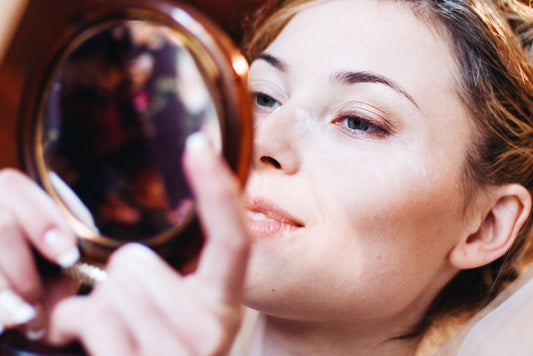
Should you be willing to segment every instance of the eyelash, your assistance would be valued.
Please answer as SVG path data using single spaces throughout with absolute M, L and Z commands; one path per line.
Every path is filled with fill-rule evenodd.
M 376 123 L 374 119 L 367 118 L 362 115 L 355 113 L 350 113 L 348 114 L 342 114 L 338 116 L 335 120 L 348 134 L 357 136 L 364 135 L 368 135 L 375 136 L 381 138 L 385 136 L 391 132 L 381 124 Z M 356 126 L 362 126 L 360 127 L 354 127 Z

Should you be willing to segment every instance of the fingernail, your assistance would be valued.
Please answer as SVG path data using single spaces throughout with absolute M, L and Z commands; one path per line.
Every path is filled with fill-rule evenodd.
M 18 296 L 15 293 L 8 289 L 0 292 L 0 307 L 4 309 L 11 314 L 11 321 L 16 324 L 23 324 L 28 322 L 34 318 L 36 314 L 35 309 L 29 304 L 25 302 Z
M 200 131 L 197 131 L 188 136 L 186 140 L 186 148 L 188 152 L 196 153 L 198 152 L 205 151 L 209 146 L 209 142 L 207 137 L 206 134 Z
M 60 255 L 57 260 L 58 265 L 59 265 L 64 268 L 72 267 L 75 263 L 79 260 L 80 256 L 79 250 L 75 247 L 70 250 Z
M 78 248 L 75 246 L 71 246 L 68 238 L 65 233 L 57 229 L 50 229 L 45 233 L 44 238 L 45 243 L 50 247 L 57 256 L 56 261 L 58 265 L 65 268 L 70 267 L 76 263 L 79 259 L 80 255 Z
M 124 249 L 134 253 L 138 255 L 138 256 L 152 258 L 157 258 L 157 255 L 153 250 L 146 246 L 142 244 L 138 243 L 130 243 L 126 245 L 125 244 Z
M 37 302 L 32 305 L 37 315 L 29 322 L 25 326 L 25 334 L 27 339 L 31 341 L 36 341 L 41 339 L 45 336 L 46 330 L 45 331 L 46 323 L 46 317 L 45 308 L 42 302 Z
M 45 333 L 45 331 L 44 329 L 40 329 L 38 330 L 27 330 L 26 333 L 26 338 L 31 341 L 36 341 L 40 340 L 44 337 Z

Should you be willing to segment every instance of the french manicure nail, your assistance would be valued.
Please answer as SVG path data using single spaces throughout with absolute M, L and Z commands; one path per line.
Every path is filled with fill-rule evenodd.
M 188 136 L 186 140 L 186 147 L 187 151 L 192 152 L 198 152 L 206 150 L 209 146 L 209 142 L 207 137 L 206 134 L 200 131 L 197 131 Z
M 157 258 L 157 255 L 153 250 L 146 246 L 142 244 L 138 243 L 131 243 L 123 247 L 126 249 L 137 254 L 138 256 L 145 257 L 152 259 Z
M 44 337 L 45 333 L 45 331 L 44 329 L 41 329 L 37 330 L 27 330 L 26 332 L 26 336 L 28 340 L 32 341 L 36 341 L 40 340 Z
M 79 260 L 80 256 L 79 250 L 75 247 L 72 248 L 72 249 L 60 255 L 57 260 L 57 264 L 64 268 L 72 267 L 75 263 Z
M 35 341 L 43 339 L 46 333 L 45 324 L 46 326 L 46 316 L 44 304 L 40 301 L 33 304 L 32 305 L 36 313 L 36 317 L 28 323 L 26 324 L 24 329 L 26 338 L 31 341 Z
M 16 308 L 18 309 L 13 311 L 13 320 L 15 323 L 22 324 L 26 323 L 33 319 L 35 316 L 35 312 L 33 308 L 28 304 L 23 304 Z
M 67 238 L 63 232 L 57 229 L 49 229 L 44 235 L 44 242 L 53 250 L 54 250 L 57 256 L 56 261 L 60 266 L 65 268 L 70 267 L 75 264 L 78 260 L 80 256 L 79 252 L 76 246 L 69 246 Z
M 36 313 L 35 309 L 29 304 L 25 302 L 18 296 L 15 293 L 8 289 L 0 292 L 0 308 L 3 308 L 11 314 L 11 321 L 16 324 L 22 324 L 26 323 L 31 320 L 35 317 Z

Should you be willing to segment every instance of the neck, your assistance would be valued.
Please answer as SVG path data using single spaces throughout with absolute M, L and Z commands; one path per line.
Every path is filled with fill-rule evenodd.
M 382 328 L 377 332 L 370 332 L 370 328 L 362 328 L 344 324 L 336 324 L 305 322 L 282 319 L 260 313 L 250 350 L 250 354 L 255 356 L 264 355 L 277 355 L 281 354 L 288 355 L 378 355 L 414 355 L 419 339 L 399 339 L 391 337 L 392 333 Z

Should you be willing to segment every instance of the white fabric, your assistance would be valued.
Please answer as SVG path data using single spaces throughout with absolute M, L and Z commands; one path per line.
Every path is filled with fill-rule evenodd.
M 533 280 L 532 279 L 491 312 L 477 323 L 467 335 L 457 354 L 459 356 L 484 355 L 505 355 L 509 356 L 516 355 L 533 355 Z
M 497 355 L 514 356 L 533 355 L 533 267 L 530 267 L 521 274 L 518 279 L 513 282 L 505 289 L 485 308 L 479 312 L 450 340 L 434 355 L 441 356 L 469 356 L 473 355 L 486 356 Z

